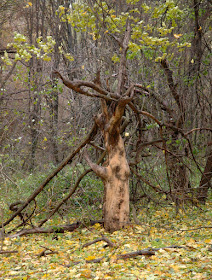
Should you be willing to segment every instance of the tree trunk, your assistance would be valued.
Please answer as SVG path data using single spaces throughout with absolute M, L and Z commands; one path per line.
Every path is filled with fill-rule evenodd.
M 188 191 L 189 181 L 188 171 L 186 167 L 183 162 L 183 156 L 187 154 L 185 147 L 183 147 L 183 152 L 180 152 L 177 142 L 180 140 L 180 132 L 175 130 L 171 129 L 167 131 L 171 141 L 171 143 L 167 145 L 168 150 L 166 153 L 166 162 L 168 171 L 170 190 L 172 198 L 176 205 L 176 212 L 178 212 L 180 207 L 183 207 L 186 197 Z M 169 120 L 170 124 L 178 129 L 183 129 L 185 118 L 185 105 L 183 102 L 183 98 L 182 94 L 179 94 L 176 88 L 176 84 L 175 84 L 172 71 L 169 67 L 167 60 L 162 60 L 161 63 L 163 69 L 166 75 L 169 88 L 171 92 L 172 96 L 177 104 L 176 109 L 177 114 L 171 119 Z
M 107 177 L 104 181 L 105 192 L 104 195 L 104 205 L 103 209 L 104 225 L 105 229 L 110 232 L 123 228 L 129 221 L 129 177 L 130 171 L 128 163 L 126 157 L 125 149 L 123 140 L 119 134 L 107 137 L 110 138 L 114 138 L 115 142 L 113 145 L 108 139 L 108 143 L 105 143 L 108 148 L 108 168 L 107 166 L 108 173 Z
M 209 142 L 208 148 L 206 151 L 206 156 L 208 153 L 208 156 L 204 170 L 204 171 L 201 178 L 198 190 L 198 199 L 201 204 L 205 204 L 207 198 L 208 192 L 208 191 L 211 186 L 210 182 L 212 177 L 212 141 L 210 144 Z
M 107 232 L 113 232 L 120 229 L 124 227 L 128 224 L 129 220 L 129 179 L 130 171 L 125 151 L 124 143 L 119 131 L 119 127 L 109 132 L 108 131 L 104 134 L 105 146 L 108 154 L 107 167 L 99 166 L 92 162 L 86 152 L 85 157 L 88 163 L 92 169 L 96 174 L 102 178 L 104 185 L 104 203 L 103 210 L 104 226 Z
M 91 161 L 86 152 L 85 157 L 92 170 L 100 177 L 101 177 L 104 184 L 104 203 L 103 208 L 104 228 L 109 232 L 113 232 L 126 226 L 129 222 L 129 180 L 130 170 L 127 159 L 123 140 L 120 134 L 120 125 L 121 121 L 127 101 L 125 100 L 120 100 L 113 114 L 109 113 L 105 101 L 102 101 L 102 114 L 95 120 L 102 131 L 104 138 L 105 147 L 107 152 L 108 158 L 105 164 L 106 167 L 97 165 Z
M 178 213 L 180 208 L 182 208 L 183 209 L 187 199 L 188 199 L 188 192 L 190 192 L 189 187 L 189 183 L 188 172 L 187 168 L 181 160 L 180 158 L 171 154 L 167 156 L 168 170 L 169 173 L 170 191 L 172 199 L 175 203 L 176 207 L 176 213 Z M 173 154 L 173 151 L 176 152 L 176 149 L 175 149 L 171 151 Z

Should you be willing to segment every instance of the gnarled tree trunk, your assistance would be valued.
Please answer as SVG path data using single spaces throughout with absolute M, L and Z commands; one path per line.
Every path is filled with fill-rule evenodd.
M 106 144 L 110 147 L 108 147 L 108 158 L 109 156 L 108 165 L 108 175 L 104 182 L 105 192 L 103 213 L 105 229 L 111 232 L 112 231 L 119 229 L 125 226 L 129 221 L 129 180 L 128 180 L 130 172 L 129 166 L 127 161 L 126 156 L 123 140 L 119 134 L 111 136 L 107 138 L 115 138 L 115 143 L 110 143 L 110 139 Z
M 93 163 L 86 153 L 85 157 L 88 163 L 95 173 L 102 178 L 104 185 L 104 204 L 103 208 L 104 226 L 107 231 L 112 232 L 120 229 L 127 225 L 129 221 L 129 179 L 130 171 L 125 151 L 124 143 L 120 133 L 120 125 L 126 104 L 129 102 L 130 98 L 126 99 L 123 98 L 117 105 L 114 114 L 109 113 L 105 101 L 102 101 L 103 112 L 96 120 L 96 121 L 104 136 L 105 147 L 106 147 L 108 157 L 106 166 L 100 166 Z

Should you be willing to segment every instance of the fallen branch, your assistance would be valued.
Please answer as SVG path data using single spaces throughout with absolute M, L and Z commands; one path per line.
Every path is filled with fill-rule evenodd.
M 212 227 L 212 226 L 200 226 L 200 227 L 188 229 L 180 229 L 178 230 L 182 232 L 185 231 L 190 231 L 202 229 L 211 229 Z
M 36 256 L 40 257 L 45 256 L 53 254 L 58 254 L 58 251 L 55 251 L 51 249 L 44 246 L 39 246 L 44 248 L 44 250 L 41 250 L 43 251 Z
M 64 160 L 59 165 L 44 181 L 28 198 L 24 204 L 5 222 L 1 225 L 0 224 L 0 228 L 4 227 L 4 226 L 9 224 L 12 220 L 22 212 L 22 210 L 26 208 L 30 202 L 34 200 L 35 198 L 45 187 L 63 168 L 73 160 L 73 159 L 85 145 L 89 143 L 96 134 L 97 132 L 97 126 L 94 122 L 94 124 L 90 132 L 83 142 L 78 146 L 72 154 L 71 154 Z
M 84 244 L 82 247 L 83 248 L 87 247 L 98 242 L 105 241 L 108 245 L 110 247 L 115 247 L 115 244 L 108 239 L 108 238 L 103 235 L 101 238 L 98 238 L 94 240 Z
M 7 237 L 12 238 L 17 237 L 24 236 L 32 234 L 52 233 L 63 233 L 66 231 L 67 231 L 71 232 L 80 227 L 85 227 L 85 225 L 81 222 L 78 222 L 74 223 L 66 225 L 55 226 L 47 228 L 38 227 L 27 229 L 22 230 L 12 235 L 7 235 Z M 97 223 L 103 224 L 103 221 L 98 221 L 100 220 L 95 221 L 91 220 L 90 223 L 91 226 Z
M 170 249 L 183 249 L 181 248 L 185 249 L 185 247 L 184 246 L 173 245 L 169 246 L 160 248 L 153 248 L 151 247 L 146 249 L 151 249 L 152 251 L 156 251 Z
M 127 253 L 125 254 L 121 254 L 116 256 L 117 259 L 123 259 L 134 258 L 140 255 L 149 256 L 155 255 L 155 252 L 160 250 L 173 249 L 181 249 L 181 248 L 185 249 L 185 247 L 176 245 L 173 245 L 169 246 L 161 248 L 148 248 L 141 250 L 136 251 Z M 103 257 L 99 258 L 90 260 L 86 260 L 86 263 L 99 263 L 106 257 Z M 63 265 L 66 267 L 71 267 L 72 265 L 76 265 L 82 262 L 80 261 L 76 261 L 78 262 L 72 262 L 71 264 Z M 86 244 L 88 247 L 89 245 L 94 244 L 94 243 L 100 241 L 101 238 L 97 238 L 99 239 L 94 240 L 95 242 L 89 242 L 85 244 L 84 243 L 84 248 Z
M 0 254 L 7 254 L 18 253 L 18 251 L 17 250 L 7 251 L 2 250 L 1 249 Z
M 134 258 L 140 255 L 144 255 L 149 256 L 155 255 L 155 252 L 160 250 L 173 249 L 185 248 L 186 247 L 175 245 L 171 245 L 173 246 L 169 246 L 160 248 L 150 248 L 152 247 L 143 250 L 133 251 L 135 252 L 130 252 L 125 254 L 121 254 L 117 256 L 117 259 L 121 259 Z
M 102 257 L 98 258 L 90 260 L 86 260 L 86 263 L 100 263 L 104 258 L 105 257 Z M 69 264 L 65 265 L 62 265 L 68 268 L 74 266 L 72 265 L 76 265 L 82 262 L 80 261 L 75 261 L 77 262 L 73 262 Z
M 63 198 L 49 214 L 47 217 L 40 222 L 39 227 L 40 227 L 50 219 L 59 209 L 74 193 L 78 187 L 81 181 L 86 175 L 92 171 L 92 169 L 87 169 L 89 170 L 85 170 L 80 176 L 72 189 L 70 189 L 69 193 Z M 106 152 L 104 151 L 98 160 L 97 163 L 98 164 L 102 161 L 105 156 Z
M 137 251 L 124 254 L 121 254 L 117 256 L 117 259 L 121 259 L 134 258 L 140 255 L 144 255 L 149 256 L 155 255 L 155 252 L 154 251 L 146 250 L 139 250 Z

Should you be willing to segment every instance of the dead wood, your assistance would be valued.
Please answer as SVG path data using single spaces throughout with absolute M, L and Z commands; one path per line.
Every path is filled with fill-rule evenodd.
M 8 251 L 0 250 L 0 254 L 9 254 L 18 253 L 18 251 L 16 250 Z
M 97 126 L 94 122 L 94 124 L 90 132 L 83 142 L 77 147 L 73 153 L 72 153 L 64 160 L 59 165 L 44 181 L 28 198 L 24 204 L 5 222 L 1 225 L 0 224 L 0 228 L 1 228 L 7 225 L 17 216 L 22 212 L 22 210 L 26 208 L 31 201 L 35 200 L 36 197 L 46 186 L 64 167 L 68 164 L 72 162 L 73 158 L 77 155 L 84 146 L 89 143 L 96 134 L 97 132 Z
M 86 260 L 86 263 L 100 263 L 101 261 L 104 257 L 100 257 L 102 258 L 99 258 L 91 260 Z
M 201 227 L 187 229 L 181 229 L 179 230 L 180 232 L 189 231 L 197 230 L 202 229 L 211 229 L 212 227 L 212 226 L 199 226 Z
M 55 251 L 51 249 L 44 246 L 39 246 L 45 249 L 41 251 L 43 252 L 41 252 L 36 256 L 40 257 L 49 255 L 54 254 L 58 254 L 58 251 Z
M 56 70 L 54 70 L 53 74 L 60 78 L 62 80 L 63 84 L 74 91 L 86 96 L 99 98 L 104 99 L 108 101 L 117 101 L 117 94 L 112 93 L 105 90 L 103 88 L 92 82 L 85 81 L 81 80 L 71 81 L 62 76 L 61 73 Z M 92 89 L 96 91 L 96 92 L 87 91 L 86 89 L 82 88 L 83 87 L 87 87 Z
M 170 246 L 161 248 L 148 248 L 141 250 L 136 251 L 127 253 L 125 254 L 121 254 L 116 256 L 117 259 L 122 259 L 135 258 L 140 255 L 149 256 L 155 255 L 155 252 L 160 250 L 173 249 L 181 249 L 181 248 L 185 249 L 185 247 L 176 245 L 174 245 Z M 103 257 L 99 258 L 90 260 L 86 260 L 86 263 L 99 263 L 106 257 Z M 67 267 L 71 267 L 73 264 L 76 265 L 82 262 L 80 261 L 76 261 L 78 262 L 73 262 L 70 264 L 64 266 Z M 89 246 L 91 242 L 89 242 L 84 245 L 89 244 L 88 246 Z M 101 239 L 100 237 L 99 239 Z M 96 242 L 98 242 L 97 240 Z
M 20 218 L 22 222 L 23 223 L 18 224 L 15 228 L 11 229 L 8 233 L 7 231 L 8 234 L 15 231 L 16 229 L 21 227 L 27 225 L 28 221 L 30 221 L 31 226 L 34 227 L 34 226 L 31 220 L 32 217 L 35 212 L 36 208 L 36 200 L 34 200 L 34 208 L 30 214 L 23 212 L 25 213 L 19 213 L 18 215 Z M 17 205 L 21 205 L 25 202 L 21 201 L 16 201 L 18 202 L 12 203 L 9 207 L 9 209 L 14 212 L 18 210 L 20 206 Z
M 117 256 L 117 259 L 121 259 L 134 258 L 140 255 L 144 255 L 149 256 L 155 255 L 155 252 L 160 250 L 173 249 L 171 248 L 175 249 L 184 248 L 186 247 L 175 245 L 173 245 L 171 246 L 159 248 L 150 248 L 152 247 L 143 250 L 133 251 L 135 252 L 130 252 L 125 254 L 121 254 Z
M 98 238 L 94 240 L 84 244 L 82 247 L 82 248 L 89 247 L 89 246 L 98 242 L 105 241 L 107 243 L 109 247 L 115 247 L 115 244 L 108 239 L 108 238 L 103 235 L 101 238 Z
M 121 254 L 117 256 L 117 259 L 121 259 L 134 258 L 140 255 L 144 255 L 149 256 L 155 255 L 155 252 L 154 251 L 146 250 L 139 250 L 137 251 L 124 254 Z
M 154 251 L 164 250 L 169 249 L 183 249 L 181 248 L 185 249 L 185 247 L 177 245 L 173 245 L 169 246 L 160 248 L 153 248 L 151 247 L 146 249 L 148 249 Z
M 66 225 L 62 225 L 54 226 L 48 228 L 36 227 L 28 229 L 25 229 L 21 230 L 15 234 L 11 235 L 6 235 L 7 237 L 12 238 L 24 236 L 32 234 L 52 233 L 63 233 L 67 231 L 71 232 L 80 227 L 87 227 L 83 222 L 79 222 L 78 220 L 78 222 Z M 103 224 L 103 220 L 91 220 L 90 223 L 91 226 L 97 223 Z
M 59 209 L 74 193 L 78 187 L 81 181 L 86 175 L 92 171 L 92 169 L 87 169 L 89 170 L 85 170 L 80 176 L 72 189 L 70 189 L 69 193 L 61 200 L 51 212 L 52 213 L 49 213 L 48 217 L 44 219 L 40 222 L 39 227 L 40 227 L 54 215 Z M 97 162 L 98 165 L 101 161 L 102 161 L 105 156 L 106 152 L 104 151 L 99 158 Z
M 100 263 L 104 258 L 105 257 L 102 257 L 98 258 L 90 260 L 86 260 L 86 263 Z M 77 262 L 73 262 L 69 264 L 65 265 L 64 266 L 68 268 L 74 266 L 72 265 L 76 265 L 82 262 L 80 261 L 75 261 Z

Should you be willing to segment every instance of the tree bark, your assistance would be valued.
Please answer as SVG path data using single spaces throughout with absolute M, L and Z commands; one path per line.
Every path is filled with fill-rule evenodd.
M 120 134 L 120 123 L 119 118 L 122 117 L 122 114 L 119 115 L 117 112 L 121 113 L 118 108 L 115 115 L 109 119 L 105 114 L 104 118 L 99 118 L 97 121 L 104 135 L 104 139 L 105 145 L 107 152 L 108 158 L 106 167 L 97 165 L 91 161 L 86 152 L 85 157 L 88 163 L 94 172 L 100 177 L 101 177 L 104 185 L 104 201 L 103 210 L 104 228 L 109 232 L 113 232 L 120 229 L 124 227 L 128 224 L 129 220 L 129 179 L 130 171 L 128 163 L 126 156 L 124 144 L 123 140 Z M 117 108 L 119 107 L 117 104 Z
M 188 189 L 189 183 L 188 172 L 187 168 L 184 164 L 182 158 L 187 152 L 185 147 L 183 147 L 183 151 L 181 155 L 179 153 L 179 148 L 177 145 L 177 141 L 179 141 L 181 136 L 179 133 L 179 131 L 167 130 L 167 134 L 169 135 L 171 143 L 167 145 L 168 151 L 164 146 L 166 161 L 167 169 L 167 173 L 169 184 L 171 196 L 176 205 L 176 212 L 178 212 L 179 208 L 183 207 Z M 183 97 L 178 92 L 176 88 L 178 86 L 174 82 L 173 73 L 168 64 L 165 59 L 161 61 L 161 65 L 164 70 L 167 80 L 170 91 L 177 105 L 176 109 L 177 113 L 173 118 L 168 121 L 179 129 L 183 128 L 185 120 L 185 105 L 183 102 Z
M 204 170 L 204 171 L 201 178 L 198 190 L 198 199 L 201 204 L 205 204 L 207 197 L 209 188 L 211 187 L 211 183 L 210 183 L 212 176 L 212 142 L 210 142 L 208 146 L 206 152 L 206 156 L 208 153 L 208 156 Z
M 108 151 L 109 162 L 108 167 L 108 177 L 104 182 L 105 192 L 103 212 L 104 220 L 104 226 L 107 231 L 112 232 L 116 230 L 120 229 L 127 225 L 129 221 L 129 179 L 130 171 L 126 156 L 123 140 L 119 134 L 116 137 L 117 145 L 110 145 L 110 149 Z

